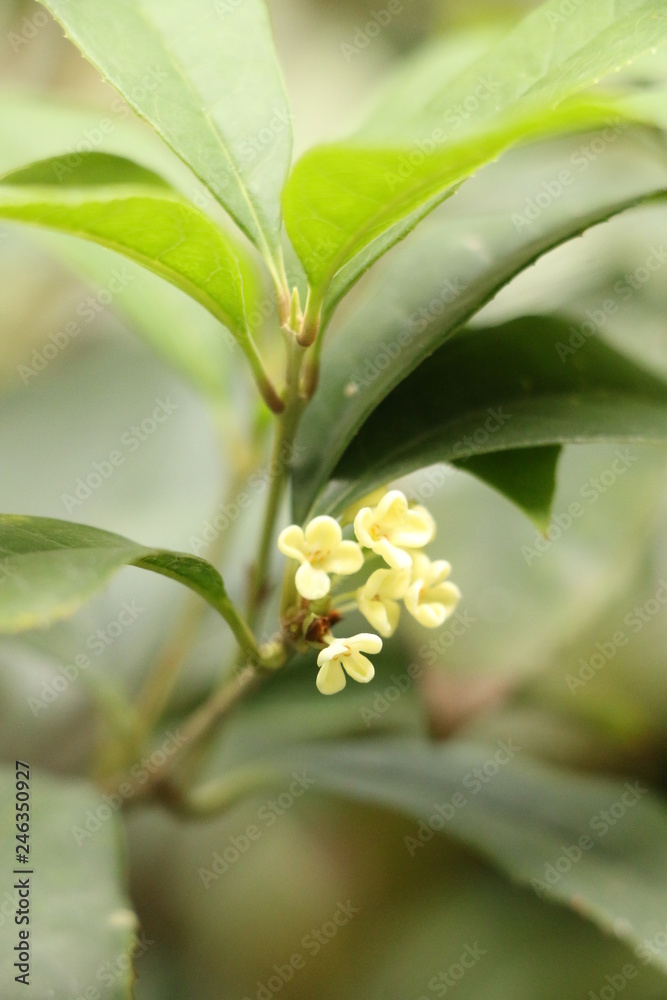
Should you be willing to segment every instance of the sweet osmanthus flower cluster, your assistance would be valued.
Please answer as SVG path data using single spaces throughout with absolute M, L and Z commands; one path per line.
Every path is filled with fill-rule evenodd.
M 283 530 L 277 540 L 280 551 L 299 564 L 293 579 L 297 605 L 286 619 L 287 636 L 294 639 L 297 634 L 305 645 L 319 645 L 317 687 L 324 694 L 333 695 L 346 687 L 346 675 L 361 683 L 368 683 L 374 677 L 374 667 L 365 654 L 377 654 L 382 648 L 382 637 L 392 636 L 399 622 L 402 602 L 408 612 L 425 628 L 438 628 L 454 610 L 460 598 L 460 590 L 448 580 L 451 568 L 445 560 L 432 561 L 422 550 L 435 538 L 436 526 L 431 514 L 421 505 L 410 505 L 402 491 L 381 489 L 342 516 L 343 524 L 353 522 L 356 540 L 343 538 L 343 528 L 338 520 L 326 515 L 316 517 L 303 528 L 293 524 Z M 359 610 L 377 633 L 360 633 L 348 638 L 335 638 L 330 628 L 341 619 L 343 612 Z M 379 563 L 362 586 L 345 593 L 335 591 L 338 578 L 357 574 L 365 565 Z

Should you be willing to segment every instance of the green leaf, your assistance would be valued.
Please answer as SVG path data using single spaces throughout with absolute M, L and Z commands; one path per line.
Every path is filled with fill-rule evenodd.
M 280 260 L 280 194 L 291 160 L 291 117 L 274 51 L 267 11 L 263 0 L 243 0 L 242 4 L 194 0 L 186 5 L 162 3 L 158 0 L 120 0 L 111 8 L 101 0 L 91 0 L 83 5 L 76 0 L 44 0 L 44 4 L 78 47 L 130 104 L 192 169 L 270 261 Z
M 641 947 L 646 961 L 667 972 L 667 953 L 646 946 L 663 925 L 667 902 L 667 807 L 639 782 L 573 774 L 522 758 L 521 749 L 511 740 L 491 746 L 471 743 L 428 744 L 421 741 L 380 739 L 354 742 L 304 745 L 274 761 L 275 772 L 282 780 L 294 767 L 306 767 L 318 790 L 390 808 L 416 819 L 414 833 L 405 848 L 419 857 L 436 831 L 474 848 L 513 879 L 532 887 L 540 897 L 565 905 L 633 948 Z M 589 847 L 581 851 L 579 841 L 584 836 Z
M 215 568 L 203 559 L 186 554 L 145 547 L 120 536 L 95 528 L 49 518 L 0 514 L 0 633 L 13 633 L 47 625 L 69 616 L 104 587 L 111 576 L 124 566 L 135 566 L 150 570 L 179 582 L 201 596 L 226 619 L 241 646 L 253 656 L 258 652 L 254 639 L 230 602 L 221 576 Z
M 426 49 L 421 59 L 414 59 L 412 75 L 426 84 L 418 88 L 409 79 L 403 83 L 401 100 L 394 102 L 391 90 L 386 101 L 375 110 L 361 131 L 366 137 L 384 141 L 401 137 L 414 141 L 426 139 L 437 125 L 445 130 L 447 138 L 480 132 L 488 123 L 518 107 L 552 109 L 579 91 L 591 85 L 667 40 L 667 12 L 661 0 L 617 0 L 613 5 L 600 0 L 563 7 L 562 0 L 550 0 L 530 12 L 514 29 L 473 60 L 474 49 L 483 45 L 483 37 L 464 38 L 464 48 L 454 56 L 455 62 L 465 59 L 466 65 L 453 75 L 446 38 L 440 48 Z
M 531 117 L 514 116 L 507 124 L 496 124 L 484 134 L 447 145 L 444 149 L 427 153 L 406 146 L 392 149 L 350 144 L 323 147 L 310 151 L 296 164 L 284 191 L 283 201 L 286 227 L 295 250 L 303 264 L 311 286 L 310 321 L 314 328 L 331 282 L 340 270 L 346 267 L 345 291 L 354 283 L 375 259 L 414 227 L 418 221 L 448 197 L 479 168 L 528 135 L 544 136 L 596 126 L 610 117 L 610 106 L 580 104 L 551 112 L 543 109 Z M 341 298 L 341 288 L 332 293 L 333 300 Z M 326 306 L 329 314 L 334 306 L 331 300 Z
M 324 349 L 319 386 L 309 409 L 309 419 L 301 424 L 298 442 L 301 452 L 295 468 L 293 502 L 296 519 L 301 521 L 311 509 L 355 434 L 387 395 L 420 364 L 493 298 L 504 285 L 544 254 L 590 228 L 640 204 L 665 200 L 664 191 L 642 197 L 605 201 L 597 209 L 579 209 L 567 218 L 546 219 L 538 232 L 527 226 L 513 231 L 504 216 L 450 221 L 445 232 L 419 234 L 418 254 L 406 264 L 400 257 L 387 277 Z M 438 267 L 429 270 L 422 262 L 433 259 Z
M 446 59 L 440 73 L 419 98 L 416 87 L 410 89 L 413 99 L 398 107 L 395 121 L 383 111 L 349 142 L 312 150 L 298 162 L 284 192 L 285 219 L 290 238 L 306 269 L 313 291 L 310 321 L 314 328 L 328 286 L 341 268 L 347 267 L 358 277 L 368 265 L 368 247 L 383 236 L 374 258 L 392 243 L 387 231 L 396 226 L 395 239 L 403 238 L 399 223 L 423 206 L 424 212 L 433 208 L 470 175 L 521 139 L 566 131 L 600 123 L 609 117 L 613 105 L 595 105 L 585 100 L 563 104 L 574 95 L 667 38 L 667 14 L 661 0 L 622 0 L 614 4 L 586 4 L 564 15 L 560 0 L 552 0 L 527 17 L 509 36 L 452 78 Z
M 558 463 L 562 450 L 561 446 L 545 446 L 473 455 L 466 459 L 452 463 L 494 488 L 523 510 L 533 521 L 541 532 L 545 532 L 549 526 L 553 501 L 556 489 L 556 475 Z
M 555 485 L 555 448 L 547 455 L 539 453 L 533 474 L 540 479 L 532 496 L 530 484 L 516 487 L 519 460 L 512 454 L 509 467 L 501 468 L 501 453 L 527 448 L 532 450 L 519 474 L 530 477 L 534 470 L 525 467 L 543 446 L 600 441 L 667 441 L 667 385 L 601 342 L 591 339 L 571 348 L 572 329 L 558 318 L 526 317 L 495 327 L 463 331 L 446 343 L 387 396 L 361 427 L 334 469 L 332 481 L 323 501 L 326 510 L 338 510 L 377 487 L 418 468 L 440 461 L 458 460 L 461 466 L 472 456 L 500 453 L 491 473 L 515 492 L 518 500 L 528 490 L 528 506 L 543 514 L 549 508 Z
M 137 942 L 138 922 L 125 891 L 119 820 L 101 800 L 95 789 L 88 783 L 30 772 L 30 800 L 29 865 L 17 865 L 15 808 L 17 774 L 13 768 L 0 771 L 0 838 L 3 874 L 3 898 L 12 900 L 10 919 L 2 918 L 6 922 L 0 966 L 5 996 L 79 997 L 93 990 L 101 997 L 100 984 L 105 982 L 104 1000 L 132 1000 L 134 975 L 131 959 Z M 20 930 L 30 930 L 30 972 L 29 987 L 13 982 L 20 971 L 13 967 Z M 30 925 L 16 926 L 13 920 L 19 892 L 11 886 L 20 878 L 30 879 Z M 84 826 L 103 805 L 102 820 L 94 833 L 88 832 Z M 11 875 L 14 869 L 30 869 L 34 874 Z
M 43 226 L 94 241 L 118 252 L 141 264 L 183 290 L 207 309 L 232 332 L 248 357 L 260 389 L 270 406 L 280 408 L 253 343 L 247 316 L 257 294 L 257 280 L 251 263 L 226 234 L 202 212 L 183 198 L 154 173 L 126 159 L 99 153 L 85 153 L 75 168 L 68 166 L 68 157 L 58 157 L 42 161 L 5 176 L 0 183 L 0 217 Z

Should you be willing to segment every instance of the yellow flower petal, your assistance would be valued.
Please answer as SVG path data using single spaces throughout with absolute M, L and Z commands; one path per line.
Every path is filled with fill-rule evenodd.
M 330 587 L 330 580 L 326 572 L 314 568 L 308 562 L 304 562 L 297 571 L 295 577 L 295 585 L 298 592 L 301 596 L 309 600 L 318 600 L 324 597 L 329 593 Z
M 340 545 L 342 538 L 342 529 L 336 520 L 328 516 L 318 516 L 309 522 L 305 529 L 305 540 L 309 549 L 313 551 L 319 550 L 324 554 L 328 554 Z
M 382 538 L 372 546 L 373 550 L 384 559 L 387 564 L 394 569 L 401 570 L 410 569 L 412 562 L 412 558 L 410 554 L 393 544 L 386 538 Z
M 278 548 L 284 555 L 302 562 L 304 561 L 305 540 L 303 531 L 298 525 L 290 525 L 281 532 L 278 538 L 277 544 Z
M 341 691 L 346 685 L 346 677 L 339 660 L 332 660 L 322 664 L 317 676 L 316 683 L 318 690 L 325 695 L 332 695 Z
M 397 545 L 413 548 L 421 548 L 431 542 L 435 536 L 436 526 L 431 514 L 423 507 L 418 506 L 406 512 L 405 522 L 396 530 L 393 540 Z
M 343 658 L 341 662 L 344 669 L 351 678 L 359 683 L 368 683 L 373 679 L 375 672 L 373 665 L 364 655 L 353 650 L 349 655 Z
M 388 637 L 392 635 L 397 627 L 400 615 L 400 607 L 396 601 L 388 600 L 383 601 L 377 600 L 369 600 L 359 596 L 358 601 L 359 609 L 371 626 L 379 632 L 381 636 Z
M 325 561 L 324 566 L 328 572 L 344 575 L 351 575 L 357 572 L 362 568 L 364 561 L 363 553 L 357 542 L 344 540 L 338 546 Z
M 372 508 L 378 503 L 387 492 L 387 487 L 381 487 L 374 491 L 347 507 L 343 513 L 341 520 L 343 525 L 345 525 L 353 523 L 359 511 L 364 508 Z
M 378 636 L 371 633 L 360 633 L 345 640 L 340 640 L 347 646 L 352 649 L 367 653 L 375 654 L 380 652 L 383 646 L 383 642 Z

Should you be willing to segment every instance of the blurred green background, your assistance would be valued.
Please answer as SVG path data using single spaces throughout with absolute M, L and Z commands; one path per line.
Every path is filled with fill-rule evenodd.
M 148 943 L 137 959 L 137 1000 L 186 996 L 206 1000 L 262 996 L 261 987 L 298 952 L 304 965 L 278 992 L 294 1000 L 356 998 L 399 1000 L 453 994 L 461 1000 L 585 1000 L 634 957 L 582 919 L 508 883 L 477 857 L 443 838 L 410 857 L 403 840 L 415 825 L 387 812 L 331 800 L 313 789 L 270 824 L 262 819 L 265 797 L 250 801 L 223 820 L 191 826 L 154 809 L 130 814 L 127 825 L 130 887 Z M 311 673 L 288 694 L 245 709 L 215 753 L 234 753 L 246 722 L 269 741 L 363 729 L 361 712 L 410 661 L 423 667 L 423 683 L 381 714 L 377 725 L 447 735 L 466 732 L 488 742 L 512 738 L 527 751 L 558 764 L 643 777 L 665 788 L 667 752 L 667 449 L 632 445 L 626 473 L 610 476 L 616 447 L 569 448 L 560 469 L 555 515 L 584 496 L 584 515 L 544 545 L 529 522 L 498 495 L 461 472 L 447 474 L 433 496 L 427 473 L 407 480 L 405 490 L 426 500 L 440 527 L 435 552 L 449 560 L 464 597 L 457 619 L 433 635 L 406 627 L 380 660 L 374 692 L 345 691 L 336 705 L 315 696 Z M 153 544 L 192 550 L 231 482 L 231 462 L 255 406 L 240 360 L 219 339 L 213 319 L 174 289 L 104 251 L 36 230 L 1 224 L 0 237 L 0 510 L 80 520 Z M 19 747 L 34 765 L 71 774 L 86 773 L 102 734 L 95 707 L 136 694 L 148 664 L 161 651 L 184 599 L 176 585 L 129 568 L 101 596 L 65 625 L 0 645 L 0 745 L 10 761 Z M 293 110 L 297 152 L 354 126 L 400 58 L 447 30 L 491 34 L 535 3 L 405 0 L 384 31 L 351 57 L 346 48 L 384 2 L 284 0 L 270 7 Z M 103 149 L 131 133 L 140 159 L 161 168 L 193 198 L 198 186 L 126 110 L 36 4 L 5 0 L 0 7 L 0 171 L 41 156 L 68 151 L 105 116 L 114 123 Z M 665 209 L 644 209 L 612 222 L 546 258 L 515 282 L 485 312 L 487 321 L 534 311 L 561 312 L 579 324 L 664 240 Z M 519 213 L 585 142 L 579 137 L 516 151 L 485 170 L 426 222 L 420 239 L 446 238 L 447 221 L 486 212 Z M 660 271 L 612 315 L 600 335 L 667 377 L 667 281 Z M 158 324 L 174 338 L 201 337 L 212 343 L 211 380 L 226 385 L 225 403 L 204 398 L 148 345 Z M 174 723 L 217 676 L 229 642 L 217 619 L 206 614 L 172 704 Z M 643 142 L 625 134 L 579 178 L 570 198 L 589 199 L 599 183 L 626 185 L 646 166 Z M 124 601 L 136 601 L 140 614 L 51 705 L 35 710 L 62 666 L 87 649 L 96 630 L 116 620 Z M 233 594 L 242 590 L 261 504 L 260 497 L 225 539 L 224 573 Z M 198 871 L 258 821 L 262 836 L 205 889 Z M 125 460 L 109 479 L 74 506 L 63 498 L 117 447 Z M 640 972 L 624 994 L 634 1000 L 667 996 L 659 974 L 636 963 Z M 173 414 L 133 448 L 134 428 L 149 417 L 158 400 L 169 400 Z M 309 936 L 349 902 L 355 914 L 316 950 Z M 483 953 L 460 981 L 446 978 L 468 946 Z M 74 320 L 81 330 L 55 351 L 43 349 Z M 658 56 L 645 63 L 650 79 L 667 79 L 667 60 Z M 44 121 L 43 100 L 79 106 Z M 373 294 L 374 276 L 364 279 L 346 309 Z M 107 282 L 120 270 L 126 285 L 107 305 Z M 400 245 L 380 267 L 400 270 Z M 650 155 L 663 167 L 664 151 L 657 139 Z

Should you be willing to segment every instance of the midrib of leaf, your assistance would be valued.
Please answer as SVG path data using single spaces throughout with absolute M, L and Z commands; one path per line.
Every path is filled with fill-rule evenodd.
M 256 224 L 261 245 L 259 248 L 273 275 L 276 275 L 276 265 L 273 254 L 265 234 L 264 227 L 260 220 L 247 187 L 234 162 L 223 138 L 211 117 L 209 109 L 173 50 L 169 46 L 159 27 L 152 21 L 140 0 L 135 8 L 149 29 L 155 32 L 169 63 L 176 69 L 179 77 L 185 84 L 206 120 L 217 144 L 238 183 L 239 189 L 252 217 Z M 131 104 L 137 114 L 153 128 L 188 167 L 196 173 L 191 165 L 174 146 L 160 124 L 150 122 L 129 97 L 125 97 L 121 92 L 121 96 Z M 86 49 L 86 56 L 105 77 L 114 89 L 118 89 L 97 61 L 89 56 Z M 241 230 L 245 232 L 245 228 L 237 217 L 233 217 Z M 206 181 L 201 175 L 197 174 L 200 181 L 210 190 Z M 56 17 L 66 33 L 68 28 Z

